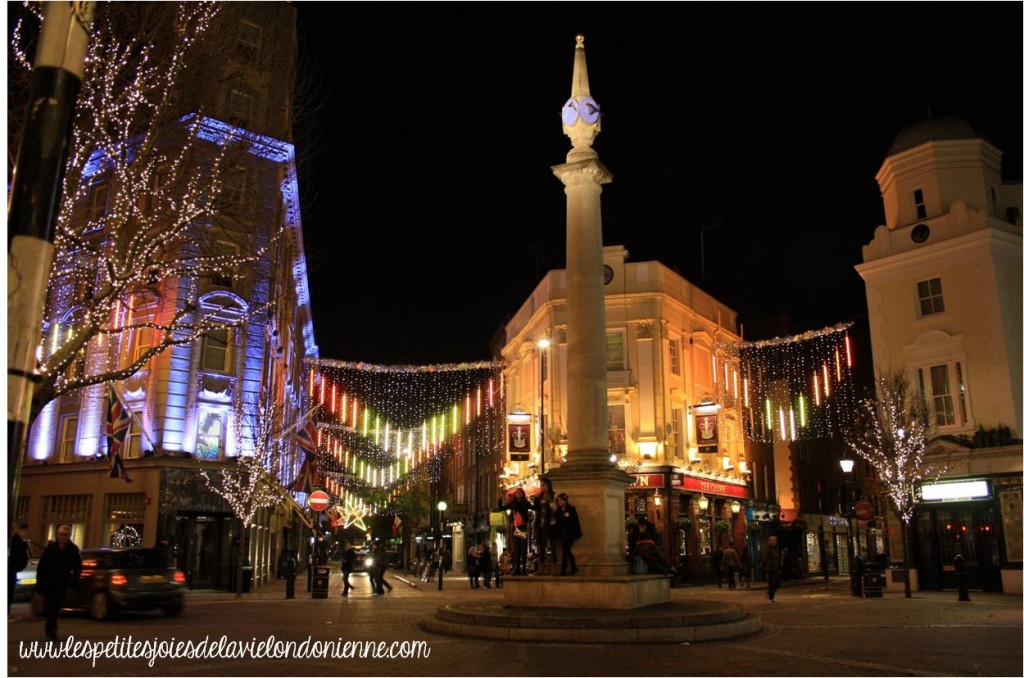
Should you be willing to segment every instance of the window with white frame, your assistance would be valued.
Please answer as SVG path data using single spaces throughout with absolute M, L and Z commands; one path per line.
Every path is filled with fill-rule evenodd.
M 227 327 L 208 330 L 203 339 L 203 345 L 201 359 L 201 369 L 207 371 L 224 372 L 228 371 L 230 351 L 229 346 L 231 332 Z
M 926 219 L 927 213 L 923 191 L 923 189 L 915 189 L 913 192 L 913 196 L 915 207 L 915 211 L 917 219 Z
M 196 458 L 206 460 L 217 460 L 223 458 L 226 427 L 226 416 L 223 411 L 204 408 L 200 408 L 197 433 L 196 452 Z
M 918 385 L 922 394 L 926 397 L 931 408 L 934 424 L 938 427 L 963 426 L 968 423 L 966 383 L 963 364 L 957 360 L 952 362 L 924 367 L 918 369 Z
M 149 350 L 153 347 L 153 329 L 147 327 L 134 330 L 134 342 L 132 358 L 132 362 L 137 360 Z
M 141 457 L 142 432 L 139 414 L 132 417 L 126 438 L 126 451 L 125 458 L 137 458 Z
M 679 341 L 676 339 L 669 339 L 669 358 L 670 370 L 673 375 L 681 375 L 681 364 L 679 350 Z
M 624 337 L 622 332 L 612 332 L 606 334 L 606 369 L 610 371 L 619 371 L 625 369 L 624 345 Z
M 920 317 L 924 317 L 944 312 L 944 302 L 941 281 L 940 277 L 917 282 L 918 305 Z
M 70 415 L 64 417 L 62 422 L 60 448 L 60 460 L 64 462 L 70 462 L 74 460 L 79 418 L 77 415 Z

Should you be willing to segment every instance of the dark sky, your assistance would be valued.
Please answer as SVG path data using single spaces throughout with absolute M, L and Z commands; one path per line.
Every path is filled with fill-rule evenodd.
M 562 133 L 558 111 L 570 93 L 575 33 L 585 34 L 591 91 L 605 114 L 595 148 L 615 178 L 602 195 L 605 245 L 623 244 L 633 261 L 660 260 L 740 312 L 741 323 L 787 312 L 800 330 L 861 318 L 865 312 L 863 285 L 853 268 L 884 214 L 875 175 L 898 131 L 929 116 L 962 116 L 1004 151 L 1004 177 L 1021 179 L 1021 3 L 1012 3 L 496 3 L 298 3 L 299 42 L 317 127 L 299 129 L 300 182 L 315 331 L 322 357 L 385 364 L 445 363 L 489 359 L 489 341 L 549 269 L 565 267 L 565 196 L 550 167 L 564 162 L 570 143 Z M 703 285 L 700 244 L 705 232 Z

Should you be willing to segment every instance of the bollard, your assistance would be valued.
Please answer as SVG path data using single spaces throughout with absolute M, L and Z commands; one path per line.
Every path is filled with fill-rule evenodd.
M 954 556 L 954 569 L 956 574 L 958 589 L 958 602 L 970 602 L 966 582 L 966 568 L 964 558 L 962 554 L 958 554 Z
M 295 583 L 297 572 L 297 560 L 293 557 L 289 557 L 285 564 L 286 592 L 286 599 L 294 599 L 295 595 Z
M 863 574 L 864 566 L 863 559 L 858 555 L 853 558 L 850 569 L 851 587 L 851 595 L 858 598 L 863 596 Z

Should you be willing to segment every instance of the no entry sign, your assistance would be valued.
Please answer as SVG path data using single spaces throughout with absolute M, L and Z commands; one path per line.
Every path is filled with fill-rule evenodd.
M 318 490 L 313 492 L 309 495 L 308 502 L 309 508 L 315 511 L 322 511 L 327 508 L 329 501 L 329 495 L 324 491 Z
M 864 521 L 871 520 L 874 516 L 874 508 L 872 504 L 862 500 L 855 505 L 855 511 L 857 518 Z

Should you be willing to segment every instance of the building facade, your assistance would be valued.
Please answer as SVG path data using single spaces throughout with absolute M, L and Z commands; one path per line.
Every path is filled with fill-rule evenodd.
M 863 249 L 864 263 L 856 267 L 866 285 L 874 366 L 881 372 L 903 370 L 931 406 L 934 430 L 927 452 L 948 468 L 937 484 L 926 482 L 913 524 L 913 559 L 922 589 L 955 587 L 953 568 L 956 554 L 965 557 L 969 586 L 995 591 L 1020 592 L 1022 559 L 1021 484 L 1022 367 L 1021 320 L 1021 185 L 1004 183 L 1001 177 L 1001 151 L 961 118 L 931 119 L 908 127 L 898 135 L 876 177 L 881 190 L 886 220 Z M 898 540 L 892 540 L 895 558 L 904 558 Z
M 275 402 L 283 430 L 295 421 L 300 411 L 303 359 L 318 354 L 312 329 L 294 149 L 290 128 L 296 49 L 294 8 L 286 3 L 262 3 L 256 6 L 227 5 L 216 21 L 221 62 L 195 64 L 189 76 L 199 83 L 219 69 L 218 87 L 184 87 L 180 103 L 209 114 L 200 117 L 183 110 L 177 127 L 163 132 L 156 142 L 161 154 L 174 159 L 179 144 L 190 143 L 186 169 L 163 174 L 158 168 L 138 207 L 147 216 L 139 221 L 158 231 L 162 214 L 179 194 L 173 183 L 204 173 L 219 158 L 229 158 L 221 167 L 222 186 L 212 215 L 189 225 L 190 232 L 164 259 L 223 256 L 223 267 L 191 274 L 155 275 L 115 305 L 109 316 L 110 327 L 132 327 L 90 341 L 72 368 L 83 375 L 100 374 L 129 367 L 160 339 L 159 331 L 179 318 L 222 322 L 196 340 L 169 346 L 124 380 L 87 386 L 49 402 L 32 423 L 13 520 L 28 525 L 27 534 L 40 545 L 53 537 L 57 524 L 72 524 L 74 541 L 83 547 L 153 545 L 166 534 L 174 538 L 177 566 L 184 571 L 192 588 L 232 587 L 234 549 L 243 530 L 228 503 L 206 488 L 199 473 L 230 469 L 239 455 L 252 454 L 250 410 L 258 402 Z M 55 350 L 73 333 L 98 279 L 80 275 L 79 250 L 58 248 L 44 318 L 42 351 Z M 112 196 L 131 194 L 119 185 L 125 178 L 97 161 L 73 216 L 90 247 L 102 251 L 139 234 L 107 228 L 105 216 L 122 207 Z M 280 506 L 262 509 L 249 538 L 248 557 L 256 586 L 274 575 L 279 550 L 299 547 L 293 504 L 283 499 Z M 123 456 L 126 475 L 112 478 L 107 471 L 107 411 L 111 386 L 132 416 Z M 291 443 L 285 453 L 283 481 L 290 480 L 298 453 Z
M 627 262 L 628 252 L 622 246 L 604 247 L 609 453 L 635 480 L 626 493 L 624 509 L 627 527 L 643 514 L 657 527 L 664 556 L 692 581 L 710 580 L 711 554 L 715 546 L 732 541 L 741 546 L 758 532 L 752 524 L 767 525 L 774 502 L 774 482 L 770 454 L 765 447 L 744 444 L 742 406 L 737 385 L 738 361 L 722 356 L 720 345 L 740 340 L 736 313 L 659 262 Z M 566 429 L 566 272 L 558 269 L 548 273 L 506 327 L 504 348 L 507 414 L 530 423 L 530 438 L 526 454 L 507 455 L 501 478 L 502 492 L 521 484 L 529 496 L 539 491 L 539 476 L 563 462 L 571 432 Z M 510 438 L 508 450 L 517 449 Z

